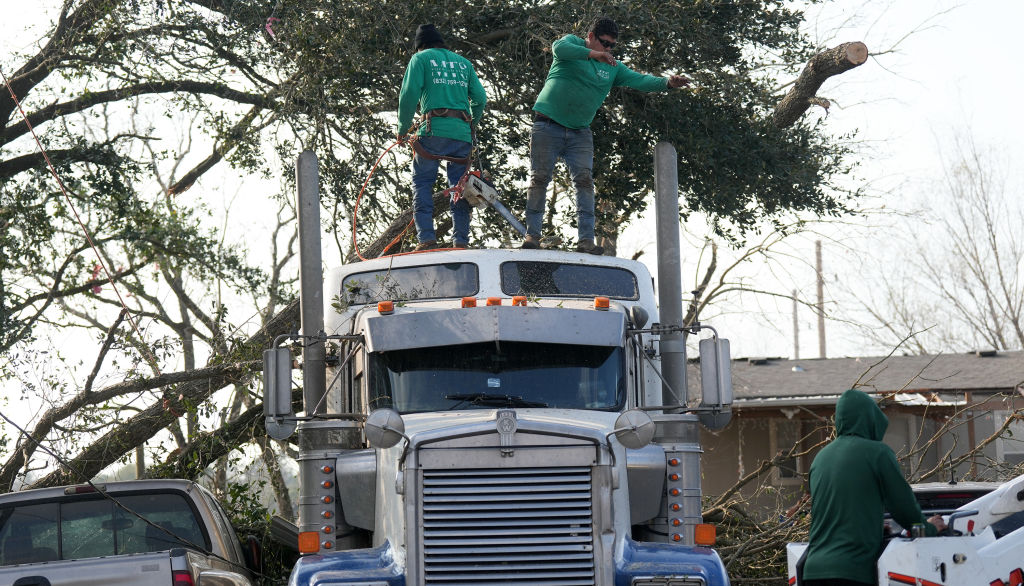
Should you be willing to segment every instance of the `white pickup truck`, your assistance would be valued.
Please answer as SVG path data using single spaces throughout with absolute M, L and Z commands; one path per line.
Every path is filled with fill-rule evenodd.
M 193 482 L 185 480 L 138 480 L 29 490 L 0 495 L 0 583 L 21 586 L 66 586 L 92 584 L 115 586 L 250 586 L 259 551 L 255 545 L 246 556 L 222 506 L 209 492 Z

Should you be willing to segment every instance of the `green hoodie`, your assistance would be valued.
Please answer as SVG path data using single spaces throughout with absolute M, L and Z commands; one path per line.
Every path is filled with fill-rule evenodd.
M 926 522 L 909 485 L 904 478 L 892 449 L 881 441 L 889 422 L 874 400 L 862 391 L 846 390 L 838 401 L 836 411 L 837 438 L 819 452 L 812 462 L 809 479 L 812 502 L 811 515 L 810 543 L 802 577 L 807 580 L 840 578 L 868 584 L 876 584 L 876 561 L 881 552 L 884 511 L 888 510 L 901 526 L 908 527 L 915 523 L 924 523 L 929 536 L 936 533 L 934 526 Z

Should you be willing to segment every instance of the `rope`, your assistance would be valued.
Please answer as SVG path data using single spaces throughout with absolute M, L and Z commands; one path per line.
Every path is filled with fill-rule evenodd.
M 98 263 L 101 267 L 127 316 L 129 322 L 141 342 L 143 339 L 135 317 L 127 307 L 123 297 L 90 234 L 73 203 L 63 182 L 57 173 L 47 153 L 29 120 L 8 79 L 1 69 L 0 75 L 18 109 L 46 163 L 52 175 L 56 181 L 66 200 L 88 243 L 96 255 Z M 141 344 L 145 349 L 144 356 L 158 375 L 162 374 L 155 357 L 147 344 Z

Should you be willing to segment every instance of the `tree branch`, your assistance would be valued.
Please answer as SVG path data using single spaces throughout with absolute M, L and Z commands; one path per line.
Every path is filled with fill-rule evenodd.
M 864 63 L 868 56 L 868 49 L 863 42 L 849 42 L 819 53 L 812 57 L 797 79 L 793 87 L 779 103 L 772 115 L 772 123 L 779 128 L 785 128 L 795 123 L 804 112 L 813 104 L 818 104 L 828 110 L 829 102 L 816 97 L 815 93 L 828 78 L 845 72 Z

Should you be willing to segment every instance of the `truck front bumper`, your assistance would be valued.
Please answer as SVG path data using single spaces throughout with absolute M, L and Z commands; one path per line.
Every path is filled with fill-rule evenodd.
M 720 558 L 713 549 L 660 543 L 637 542 L 627 539 L 624 544 L 621 557 L 617 559 L 615 571 L 615 586 L 729 586 L 729 581 Z M 404 569 L 396 566 L 389 543 L 378 548 L 342 551 L 301 557 L 292 572 L 288 586 L 406 586 Z

